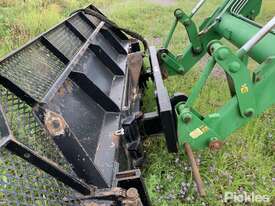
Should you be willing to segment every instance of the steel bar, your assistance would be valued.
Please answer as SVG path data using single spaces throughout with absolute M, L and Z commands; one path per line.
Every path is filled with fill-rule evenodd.
M 204 4 L 206 1 L 207 0 L 200 0 L 197 4 L 192 10 L 190 17 L 191 18 L 195 15 Z
M 185 143 L 184 145 L 186 153 L 189 159 L 191 165 L 192 171 L 197 187 L 199 195 L 202 197 L 206 195 L 204 188 L 204 185 L 199 172 L 199 169 L 196 162 L 194 155 L 190 146 L 188 143 Z
M 260 41 L 275 27 L 275 17 L 273 17 L 262 29 L 258 31 L 258 33 L 253 36 L 245 45 L 243 45 L 239 51 L 239 52 L 243 51 L 247 53 L 248 52 Z
M 200 78 L 195 85 L 192 90 L 191 94 L 188 98 L 187 103 L 186 101 L 186 106 L 192 106 L 192 105 L 197 98 L 199 94 L 199 93 L 202 89 L 206 82 L 214 67 L 216 62 L 214 58 L 212 56 L 208 61 L 207 65 L 206 65 Z
M 156 88 L 157 98 L 158 104 L 158 108 L 160 115 L 161 123 L 163 127 L 163 131 L 165 135 L 167 147 L 169 152 L 177 152 L 178 150 L 177 142 L 178 144 L 177 136 L 174 124 L 175 124 L 170 98 L 167 90 L 164 85 L 162 78 L 160 69 L 157 57 L 157 52 L 155 47 L 150 47 L 149 49 L 153 75 Z
M 80 193 L 84 195 L 90 195 L 94 192 L 94 188 L 85 183 L 81 181 L 77 178 L 67 173 L 56 164 L 53 162 L 39 155 L 26 146 L 17 141 L 13 139 L 11 139 L 5 146 L 8 150 L 32 164 L 49 174 L 66 185 L 72 188 Z
M 161 120 L 159 114 L 156 112 L 149 112 L 151 113 L 146 113 L 143 115 L 142 124 L 143 131 L 146 136 L 150 135 L 154 135 L 159 134 L 163 132 L 163 129 L 161 124 Z

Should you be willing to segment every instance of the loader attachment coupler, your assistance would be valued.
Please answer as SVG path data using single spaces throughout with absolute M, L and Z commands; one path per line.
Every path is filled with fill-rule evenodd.
M 140 172 L 133 167 L 134 162 L 143 159 L 143 154 L 140 149 L 141 143 L 139 135 L 123 141 L 122 137 L 127 129 L 126 120 L 140 112 L 140 104 L 141 90 L 139 86 L 139 78 L 142 71 L 143 59 L 138 40 L 129 38 L 120 30 L 80 10 L 58 25 L 3 59 L 0 63 L 0 75 L 3 112 L 1 110 L 1 147 L 4 147 L 83 195 L 89 195 L 93 198 L 112 203 L 127 201 L 131 204 L 126 192 L 133 193 L 133 188 L 137 188 L 135 201 L 141 200 L 144 205 L 150 205 Z M 32 118 L 33 122 L 28 122 L 44 129 L 47 137 L 38 146 L 33 136 L 26 131 L 28 125 L 22 125 L 18 129 L 17 124 L 21 124 L 22 119 L 28 120 Z M 44 157 L 50 146 L 61 154 L 55 158 Z M 5 191 L 5 185 L 0 187 L 6 198 L 10 198 L 11 191 Z M 13 102 L 17 102 L 18 107 L 10 103 L 10 95 Z M 135 147 L 128 150 L 129 145 L 135 143 Z M 27 135 L 28 142 L 24 141 L 23 135 Z M 85 9 L 98 12 L 93 7 Z M 54 198 L 64 198 L 57 193 Z M 7 159 L 9 155 L 5 153 L 2 158 Z M 18 115 L 16 112 L 20 111 L 24 108 L 23 113 Z M 64 160 L 56 162 L 57 157 Z M 18 174 L 26 172 L 19 169 Z M 38 191 L 38 198 L 43 191 Z M 7 115 L 7 123 L 3 116 Z M 45 134 L 41 131 L 37 135 Z M 11 130 L 7 129 L 9 123 Z M 104 189 L 105 193 L 99 190 Z M 118 187 L 124 187 L 117 190 Z

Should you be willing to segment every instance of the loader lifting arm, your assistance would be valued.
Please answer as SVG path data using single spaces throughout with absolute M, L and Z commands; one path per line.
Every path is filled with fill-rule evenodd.
M 254 117 L 262 113 L 269 107 L 275 103 L 274 89 L 275 73 L 275 51 L 274 47 L 275 37 L 275 33 L 271 30 L 275 25 L 275 17 L 263 28 L 253 21 L 260 11 L 262 1 L 255 1 L 229 0 L 216 10 L 213 15 L 205 20 L 197 31 L 195 24 L 192 19 L 194 12 L 188 17 L 184 12 L 179 9 L 175 11 L 176 22 L 180 22 L 185 26 L 190 40 L 190 45 L 184 50 L 182 55 L 176 56 L 167 49 L 175 28 L 175 22 L 164 45 L 164 49 L 159 50 L 159 60 L 162 70 L 167 70 L 168 74 L 172 75 L 179 74 L 184 74 L 190 70 L 200 59 L 208 53 L 210 57 L 199 79 L 192 89 L 187 101 L 178 102 L 175 108 L 176 113 L 179 148 L 183 149 L 185 143 L 189 143 L 193 151 L 207 147 L 214 149 L 219 149 L 224 141 L 229 135 L 249 121 Z M 225 71 L 227 78 L 232 98 L 216 112 L 203 116 L 196 111 L 193 106 L 208 77 L 216 64 Z M 248 58 L 254 59 L 259 65 L 257 69 L 251 73 L 247 63 Z M 240 49 L 236 52 L 233 51 L 218 40 L 226 39 Z M 198 8 L 205 2 L 201 0 L 196 8 Z

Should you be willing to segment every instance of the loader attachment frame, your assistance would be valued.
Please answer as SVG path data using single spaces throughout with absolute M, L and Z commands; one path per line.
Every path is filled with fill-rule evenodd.
M 83 198 L 79 197 L 69 198 L 68 204 L 84 201 L 112 204 L 122 204 L 123 202 L 150 205 L 150 201 L 139 170 L 135 166 L 144 159 L 141 136 L 137 134 L 128 138 L 122 138 L 126 136 L 130 137 L 128 128 L 133 126 L 128 120 L 140 113 L 140 105 L 142 90 L 139 82 L 143 66 L 143 59 L 138 40 L 133 38 L 129 39 L 122 31 L 82 11 L 78 11 L 62 22 L 4 58 L 0 62 L 0 79 L 3 86 L 2 93 L 2 99 L 1 122 L 3 131 L 1 141 L 1 148 L 5 148 L 53 177 L 82 195 L 90 197 Z M 32 145 L 24 142 L 21 134 L 12 122 L 11 109 L 3 100 L 6 92 L 22 105 L 29 109 L 24 114 L 33 116 L 37 126 L 43 128 L 49 139 L 54 142 L 53 146 L 61 153 L 61 157 L 66 164 L 61 165 L 53 160 L 42 156 L 43 152 L 32 149 Z M 45 143 L 40 150 L 46 150 L 50 143 L 45 138 Z M 100 13 L 94 6 L 86 8 Z M 21 129 L 25 132 L 25 126 Z M 131 197 L 135 193 L 135 198 Z M 32 138 L 31 134 L 28 139 Z

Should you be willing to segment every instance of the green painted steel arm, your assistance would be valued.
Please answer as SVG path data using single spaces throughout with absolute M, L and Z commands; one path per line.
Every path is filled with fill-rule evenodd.
M 233 75 L 233 79 L 238 83 L 234 85 L 237 94 L 238 90 L 242 96 L 241 99 L 238 95 L 234 95 L 231 100 L 226 103 L 221 109 L 204 117 L 192 109 L 193 99 L 186 103 L 183 102 L 177 105 L 177 112 L 178 116 L 177 120 L 178 124 L 179 143 L 181 148 L 187 141 L 194 150 L 202 149 L 209 146 L 214 141 L 222 141 L 233 132 L 251 120 L 251 118 L 255 117 L 260 114 L 272 105 L 275 104 L 274 86 L 275 76 L 275 57 L 268 57 L 265 62 L 261 64 L 257 70 L 253 74 L 250 86 L 242 87 L 242 82 L 247 80 L 241 76 L 242 71 L 247 69 L 243 63 L 242 67 L 236 72 L 234 69 L 230 70 L 230 65 L 237 66 L 234 60 L 232 61 L 232 54 L 236 58 L 238 57 L 232 53 L 227 55 L 224 59 L 220 59 L 221 51 L 226 47 L 218 47 L 220 48 L 215 48 L 212 54 L 216 62 L 222 67 L 225 62 L 230 61 L 233 62 L 227 67 L 223 68 L 229 75 Z M 201 88 L 201 86 L 210 70 L 209 69 L 214 65 L 211 58 L 210 62 L 206 68 L 200 80 L 199 87 L 195 87 L 195 97 Z M 245 109 L 244 116 L 239 105 L 243 105 Z M 235 75 L 240 72 L 240 75 Z M 192 92 L 191 97 L 194 95 Z
M 274 47 L 275 37 L 275 32 L 271 30 L 275 23 L 275 18 L 265 26 L 263 28 L 253 21 L 260 11 L 262 0 L 226 0 L 211 16 L 204 21 L 198 30 L 190 17 L 180 10 L 176 10 L 177 23 L 173 24 L 174 31 L 179 22 L 183 24 L 187 30 L 188 36 L 191 44 L 184 50 L 182 55 L 177 56 L 167 50 L 162 51 L 160 58 L 161 63 L 167 69 L 169 74 L 185 74 L 208 52 L 211 56 L 209 61 L 196 84 L 194 86 L 187 102 L 179 102 L 176 107 L 178 136 L 179 140 L 179 145 L 183 150 L 183 146 L 186 142 L 195 150 L 201 149 L 210 146 L 217 145 L 212 143 L 222 142 L 232 133 L 268 108 L 275 103 L 274 87 L 275 77 L 275 51 Z M 232 98 L 222 107 L 214 113 L 203 116 L 193 108 L 194 103 L 203 87 L 215 64 L 217 64 L 226 72 Z M 231 51 L 228 47 L 224 46 L 219 40 L 225 38 L 240 49 L 236 52 Z M 248 57 L 253 59 L 260 64 L 252 74 L 248 67 Z M 174 32 L 172 30 L 165 44 L 167 48 Z M 196 47 L 201 48 L 196 51 Z
M 180 9 L 175 10 L 174 14 L 176 18 L 167 38 L 164 44 L 165 51 L 161 50 L 160 51 L 162 55 L 159 55 L 159 61 L 162 67 L 166 69 L 169 75 L 184 74 L 190 70 L 207 52 L 207 46 L 211 40 L 218 40 L 222 38 L 226 38 L 230 34 L 224 26 L 227 26 L 227 23 L 222 24 L 227 20 L 222 21 L 228 13 L 231 18 L 234 15 L 241 15 L 249 19 L 253 20 L 259 13 L 261 8 L 262 0 L 248 0 L 244 5 L 242 0 L 225 0 L 223 4 L 217 8 L 213 14 L 202 23 L 198 30 L 195 24 L 192 19 L 192 13 L 189 17 Z M 190 45 L 185 49 L 181 55 L 176 55 L 167 50 L 171 39 L 176 28 L 179 22 L 181 22 L 185 27 L 187 31 L 190 42 Z M 236 30 L 241 27 L 235 27 Z M 216 27 L 218 24 L 218 28 Z
M 265 59 L 256 70 L 253 74 L 251 79 L 249 70 L 244 62 L 242 57 L 250 52 L 252 56 L 257 56 L 255 48 L 271 38 L 270 45 L 275 40 L 270 31 L 275 25 L 275 17 L 249 39 L 235 55 L 229 48 L 216 41 L 211 42 L 208 47 L 209 54 L 212 56 L 209 61 L 201 77 L 195 86 L 190 96 L 191 99 L 186 102 L 179 103 L 177 106 L 177 114 L 179 141 L 181 148 L 186 143 L 190 144 L 193 149 L 201 149 L 205 147 L 213 145 L 212 142 L 222 142 L 227 136 L 246 123 L 252 118 L 260 114 L 269 107 L 275 103 L 275 96 L 271 93 L 274 92 L 275 70 L 275 56 L 272 52 L 275 50 L 270 48 L 266 53 Z M 234 90 L 232 99 L 218 111 L 204 117 L 192 109 L 194 101 L 206 80 L 214 64 L 215 61 L 227 74 L 231 79 L 233 84 L 231 90 Z

